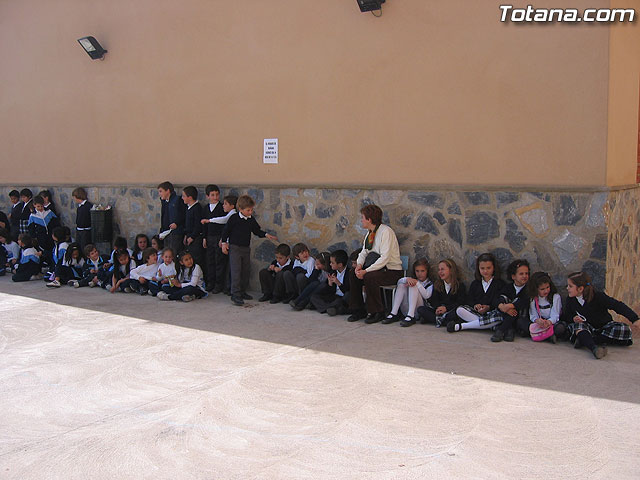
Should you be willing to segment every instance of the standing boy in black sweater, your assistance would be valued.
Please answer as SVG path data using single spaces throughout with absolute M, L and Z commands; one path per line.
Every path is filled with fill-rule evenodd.
M 237 201 L 238 212 L 230 217 L 222 232 L 222 252 L 229 255 L 231 278 L 231 301 L 236 305 L 243 305 L 245 300 L 252 300 L 251 296 L 246 293 L 249 284 L 250 264 L 250 242 L 252 233 L 259 237 L 266 238 L 276 243 L 278 238 L 263 231 L 253 216 L 255 202 L 249 195 L 241 195 Z
M 197 201 L 198 195 L 198 190 L 194 185 L 183 188 L 182 199 L 186 206 L 185 219 L 185 229 L 183 243 L 184 247 L 191 253 L 195 263 L 199 265 L 204 271 L 206 268 L 204 257 L 203 237 L 202 233 L 203 229 L 201 222 L 203 216 L 201 204 Z
M 78 205 L 77 209 L 76 224 L 76 241 L 80 246 L 82 251 L 86 245 L 92 243 L 91 214 L 90 214 L 93 204 L 87 200 L 87 193 L 85 189 L 79 186 L 72 191 L 72 196 L 74 200 Z

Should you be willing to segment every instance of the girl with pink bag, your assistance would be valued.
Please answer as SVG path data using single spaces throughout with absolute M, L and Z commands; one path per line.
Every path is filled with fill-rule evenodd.
M 561 307 L 561 298 L 552 280 L 548 274 L 544 272 L 537 272 L 532 275 L 528 288 L 530 289 L 529 294 L 531 299 L 529 314 L 531 322 L 529 330 L 532 340 L 540 342 L 548 339 L 551 343 L 556 343 L 556 338 L 554 330 L 554 326 L 558 321 L 560 317 Z

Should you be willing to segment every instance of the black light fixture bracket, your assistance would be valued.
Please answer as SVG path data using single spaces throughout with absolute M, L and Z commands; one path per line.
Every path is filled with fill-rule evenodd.
M 104 60 L 104 56 L 107 52 L 93 36 L 86 36 L 78 39 L 78 41 L 87 54 L 93 59 L 97 59 Z
M 382 4 L 385 3 L 385 0 L 357 0 L 358 5 L 362 13 L 363 12 L 371 12 L 375 15 L 374 11 L 382 10 Z M 375 16 L 381 16 L 381 11 L 380 14 Z

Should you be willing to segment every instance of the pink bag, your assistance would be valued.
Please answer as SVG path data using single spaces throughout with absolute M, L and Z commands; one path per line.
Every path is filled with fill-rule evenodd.
M 543 341 L 555 334 L 554 333 L 553 324 L 546 328 L 541 327 L 536 323 L 532 323 L 529 328 L 530 333 L 532 340 L 538 342 Z M 536 296 L 535 300 L 536 309 L 540 319 L 541 317 L 539 306 L 538 299 Z

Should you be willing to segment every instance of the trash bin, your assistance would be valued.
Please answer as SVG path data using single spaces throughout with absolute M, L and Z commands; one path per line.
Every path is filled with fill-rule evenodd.
M 111 244 L 113 237 L 113 212 L 112 208 L 107 210 L 91 210 L 92 239 L 94 243 L 107 243 Z

